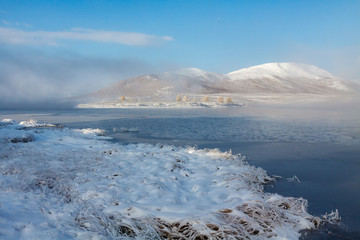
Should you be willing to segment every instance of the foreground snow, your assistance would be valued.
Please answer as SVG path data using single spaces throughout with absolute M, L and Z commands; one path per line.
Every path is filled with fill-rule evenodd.
M 300 230 L 317 227 L 320 220 L 306 212 L 307 203 L 305 199 L 288 197 L 263 192 L 263 184 L 273 180 L 263 169 L 249 166 L 242 156 L 216 150 L 201 150 L 194 148 L 144 144 L 124 145 L 107 141 L 103 131 L 96 129 L 71 130 L 57 125 L 39 124 L 34 121 L 16 123 L 10 120 L 0 121 L 0 205 L 0 239 L 122 239 L 126 238 L 149 239 L 174 238 L 197 239 L 208 238 L 217 239 L 298 239 Z

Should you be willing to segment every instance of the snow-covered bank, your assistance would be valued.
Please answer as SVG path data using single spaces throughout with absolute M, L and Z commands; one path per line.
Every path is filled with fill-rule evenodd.
M 304 94 L 280 94 L 276 93 L 270 94 L 251 94 L 246 93 L 242 94 L 230 94 L 194 95 L 196 96 L 189 95 L 189 99 L 195 98 L 198 99 L 207 98 L 210 100 L 206 102 L 198 101 L 178 101 L 162 99 L 164 100 L 152 100 L 150 99 L 142 101 L 138 100 L 112 100 L 77 104 L 74 108 L 112 108 L 143 109 L 147 108 L 152 109 L 156 108 L 159 109 L 191 109 L 208 108 L 213 109 L 248 106 L 261 103 L 266 104 L 277 104 L 302 103 L 306 104 L 340 102 L 350 102 L 357 96 L 349 94 L 347 95 L 334 95 Z M 231 102 L 226 104 L 227 97 Z
M 20 124 L 7 120 L 0 124 L 0 176 L 1 184 L 0 205 L 0 236 L 5 238 L 64 239 L 108 239 L 137 238 L 141 239 L 172 238 L 182 237 L 188 239 L 199 237 L 235 239 L 241 238 L 262 239 L 269 237 L 273 239 L 298 239 L 300 230 L 314 227 L 319 224 L 319 219 L 310 215 L 306 211 L 307 202 L 303 199 L 270 194 L 263 191 L 263 184 L 273 179 L 262 169 L 248 165 L 242 156 L 216 150 L 200 150 L 195 148 L 145 144 L 123 145 L 106 141 L 102 131 L 89 129 L 75 130 L 33 122 L 31 127 L 23 127 L 27 122 Z M 31 135 L 31 141 L 14 143 L 10 140 Z
M 76 108 L 164 108 L 181 109 L 204 108 L 208 108 L 231 107 L 239 107 L 243 104 L 227 103 L 219 103 L 215 101 L 213 102 L 202 102 L 180 101 L 145 101 L 141 102 L 133 101 L 129 101 L 115 100 L 113 101 L 105 101 L 101 102 L 89 103 L 80 104 L 76 105 Z

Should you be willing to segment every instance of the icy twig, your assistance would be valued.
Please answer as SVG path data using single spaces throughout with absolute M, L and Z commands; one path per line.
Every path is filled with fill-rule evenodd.
M 333 224 L 341 221 L 341 218 L 339 214 L 338 209 L 334 210 L 336 211 L 332 211 L 328 214 L 327 212 L 325 215 L 322 215 L 322 218 L 326 221 L 330 223 L 334 223 Z
M 299 178 L 294 174 L 295 175 L 291 178 L 287 178 L 285 179 L 289 182 L 299 182 L 300 183 L 301 182 Z

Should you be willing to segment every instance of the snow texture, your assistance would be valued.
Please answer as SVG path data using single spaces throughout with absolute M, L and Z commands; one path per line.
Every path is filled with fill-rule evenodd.
M 166 145 L 135 144 L 123 145 L 107 141 L 108 137 L 102 136 L 103 132 L 96 129 L 73 130 L 46 124 L 24 122 L 20 124 L 10 120 L 3 120 L 0 125 L 0 238 L 5 239 L 194 239 L 298 239 L 300 230 L 314 228 L 319 225 L 320 219 L 307 213 L 307 201 L 301 198 L 285 197 L 264 192 L 263 185 L 274 179 L 266 174 L 265 170 L 248 165 L 243 156 L 220 151 L 215 149 L 198 149 L 191 147 L 177 147 Z M 26 135 L 32 136 L 32 141 L 15 143 L 8 140 Z

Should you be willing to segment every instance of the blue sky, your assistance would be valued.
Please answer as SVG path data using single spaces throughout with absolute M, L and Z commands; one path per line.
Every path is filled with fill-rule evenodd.
M 48 84 L 55 83 L 61 84 L 63 80 L 49 77 L 38 69 L 50 68 L 56 74 L 56 68 L 51 62 L 57 65 L 64 72 L 69 67 L 68 81 L 63 83 L 78 82 L 72 89 L 77 89 L 81 92 L 89 91 L 127 77 L 148 72 L 161 72 L 184 67 L 195 67 L 214 72 L 225 73 L 249 66 L 270 62 L 300 62 L 313 64 L 345 79 L 360 79 L 360 1 L 304 1 L 230 1 L 59 1 L 33 1 L 0 0 L 0 62 L 12 69 L 26 68 L 35 83 L 40 82 Z M 82 74 L 86 76 L 97 76 L 103 80 L 90 79 L 87 83 L 88 89 L 81 88 L 85 81 L 80 79 Z M 11 74 L 0 70 L 0 84 Z M 16 77 L 6 81 L 16 82 Z M 68 90 L 69 95 L 78 93 Z M 75 65 L 82 71 L 73 69 Z M 92 74 L 86 73 L 88 69 Z M 17 72 L 20 77 L 24 76 Z

